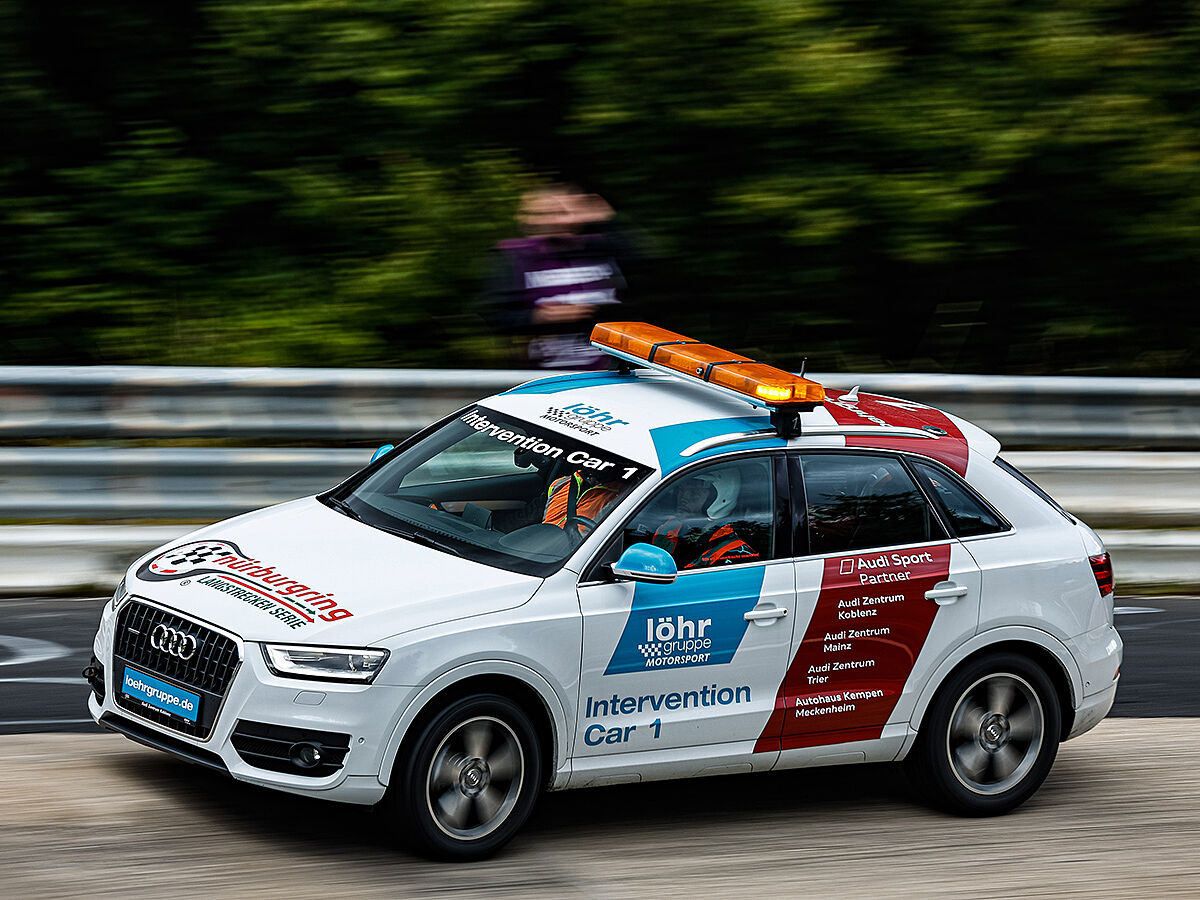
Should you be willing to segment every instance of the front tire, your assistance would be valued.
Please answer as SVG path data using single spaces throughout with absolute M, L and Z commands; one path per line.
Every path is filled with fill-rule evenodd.
M 997 815 L 1011 811 L 1026 801 L 1044 781 L 1056 757 L 1061 729 L 1061 713 L 1057 693 L 1044 670 L 1026 657 L 1010 653 L 996 653 L 974 660 L 956 671 L 939 690 L 922 723 L 918 739 L 905 764 L 912 779 L 932 803 L 953 812 L 971 816 Z
M 500 695 L 482 694 L 455 700 L 427 723 L 398 763 L 396 774 L 398 780 L 393 812 L 418 851 L 438 859 L 469 860 L 487 858 L 507 843 L 526 821 L 537 799 L 542 779 L 542 759 L 536 731 L 527 713 L 514 702 Z

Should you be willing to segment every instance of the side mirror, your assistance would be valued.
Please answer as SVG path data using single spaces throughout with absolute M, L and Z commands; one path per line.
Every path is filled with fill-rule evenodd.
M 390 444 L 384 444 L 377 448 L 371 458 L 370 462 L 374 462 L 379 458 L 394 449 L 395 445 L 388 443 Z
M 657 546 L 646 543 L 635 543 L 624 550 L 619 559 L 611 565 L 611 571 L 618 580 L 663 584 L 675 582 L 678 572 L 675 561 L 667 551 Z

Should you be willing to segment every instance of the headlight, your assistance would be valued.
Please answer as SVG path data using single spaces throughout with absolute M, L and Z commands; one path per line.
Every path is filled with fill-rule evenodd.
M 126 582 L 123 577 L 115 589 L 111 600 L 111 604 L 114 611 L 122 605 L 129 596 L 126 590 Z
M 265 660 L 269 669 L 277 676 L 361 683 L 370 683 L 383 665 L 389 654 L 387 650 L 345 648 L 328 648 L 307 646 L 263 644 L 262 648 Z

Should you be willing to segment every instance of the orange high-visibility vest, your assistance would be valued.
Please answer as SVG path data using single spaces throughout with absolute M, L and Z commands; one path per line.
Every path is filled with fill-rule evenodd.
M 689 569 L 746 562 L 759 558 L 759 553 L 752 547 L 736 535 L 731 525 L 725 524 L 716 530 L 709 539 L 709 548 L 695 560 L 683 567 Z
M 673 555 L 678 545 L 680 534 L 684 524 L 679 518 L 672 516 L 655 530 L 650 542 L 654 545 L 666 550 Z
M 575 506 L 575 515 L 598 522 L 604 509 L 616 499 L 619 493 L 618 488 L 612 485 L 602 484 L 583 489 L 583 479 L 578 471 L 571 476 L 564 476 L 553 481 L 548 488 L 546 507 L 543 522 L 561 527 L 565 526 L 568 515 L 568 503 L 572 477 L 574 481 L 574 488 L 578 493 Z

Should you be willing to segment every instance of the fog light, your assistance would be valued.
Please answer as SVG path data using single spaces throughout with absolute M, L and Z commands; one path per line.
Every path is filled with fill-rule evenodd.
M 323 758 L 321 746 L 310 742 L 300 742 L 292 745 L 289 752 L 289 759 L 298 767 L 304 769 L 312 769 L 321 764 Z

